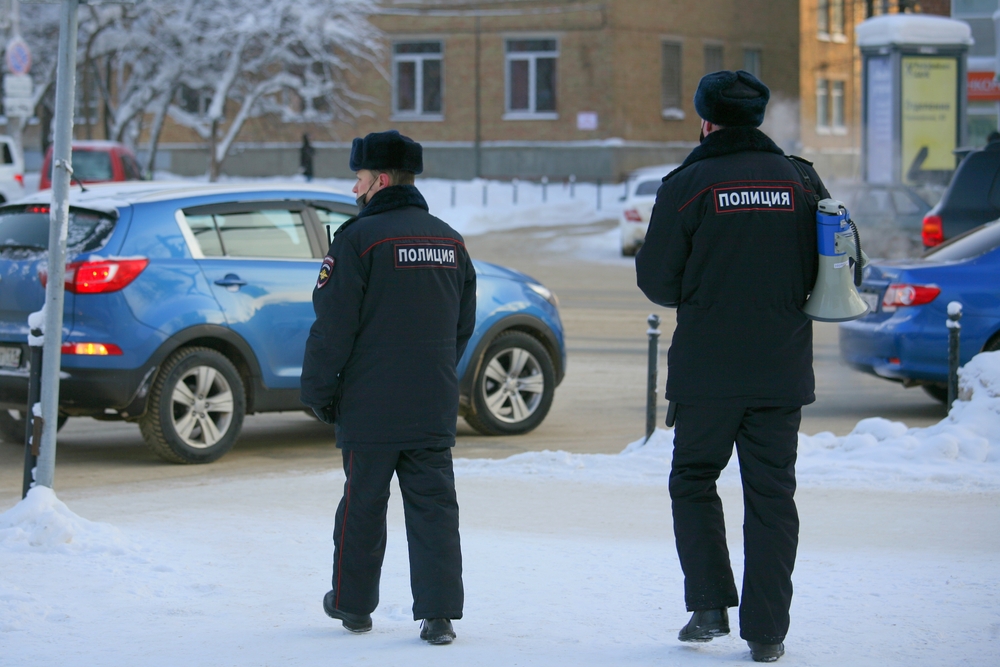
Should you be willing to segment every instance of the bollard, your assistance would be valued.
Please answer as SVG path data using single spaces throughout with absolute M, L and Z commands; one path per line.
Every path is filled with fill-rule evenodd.
M 658 328 L 660 321 L 659 315 L 651 314 L 647 320 L 649 327 L 647 333 L 649 341 L 648 360 L 647 395 L 646 418 L 646 440 L 647 442 L 656 429 L 656 412 L 658 385 L 659 337 L 661 333 Z
M 602 206 L 601 195 L 602 181 L 598 178 L 596 182 L 596 209 L 601 211 Z
M 947 404 L 949 411 L 958 394 L 958 372 L 960 360 L 960 336 L 961 326 L 959 321 L 962 315 L 962 306 L 960 302 L 952 301 L 947 306 L 948 319 L 946 323 L 949 330 L 949 345 L 948 360 L 949 364 L 948 381 L 948 395 Z
M 487 207 L 487 184 L 483 183 L 482 198 L 482 203 L 483 207 Z
M 569 181 L 570 199 L 575 198 L 575 189 L 576 177 L 572 173 L 569 177 Z
M 28 391 L 27 410 L 25 416 L 26 431 L 25 436 L 25 454 L 22 493 L 22 498 L 26 497 L 34 481 L 33 471 L 37 464 L 37 458 L 39 454 L 41 428 L 35 428 L 41 424 L 41 417 L 35 417 L 33 408 L 40 400 L 41 388 L 42 344 L 30 345 Z M 40 339 L 42 335 L 41 329 L 33 328 L 30 332 L 32 337 Z
M 512 203 L 517 206 L 518 200 L 518 180 L 519 179 L 515 178 L 511 180 L 512 186 Z
M 456 205 L 456 185 L 452 183 L 451 188 L 451 208 L 454 208 Z
M 546 175 L 541 178 L 542 194 L 542 202 L 545 203 L 547 202 L 547 191 L 548 179 Z

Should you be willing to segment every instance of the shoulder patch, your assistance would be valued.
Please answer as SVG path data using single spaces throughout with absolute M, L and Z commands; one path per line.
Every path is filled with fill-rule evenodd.
M 736 186 L 716 187 L 712 189 L 716 213 L 726 213 L 742 211 L 761 211 L 794 212 L 795 208 L 794 194 L 792 186 L 780 185 L 746 185 Z
M 335 259 L 328 254 L 324 259 L 320 270 L 316 285 L 316 289 L 320 289 L 326 285 L 332 275 L 335 264 Z
M 795 155 L 790 155 L 790 154 L 786 156 L 790 159 L 812 166 L 813 162 L 799 156 Z
M 453 243 L 430 242 L 393 243 L 394 264 L 396 269 L 426 268 L 441 269 L 457 269 L 457 245 Z

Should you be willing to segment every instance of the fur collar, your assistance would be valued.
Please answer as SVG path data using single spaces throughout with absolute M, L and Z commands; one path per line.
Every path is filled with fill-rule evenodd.
M 418 189 L 413 185 L 395 185 L 380 190 L 373 195 L 366 206 L 357 214 L 356 219 L 374 215 L 398 208 L 409 206 L 415 206 L 427 211 L 428 205 Z
M 675 174 L 694 163 L 706 159 L 744 151 L 759 151 L 768 152 L 784 155 L 783 151 L 765 134 L 756 128 L 752 127 L 729 127 L 709 134 L 687 157 L 680 167 L 669 173 L 663 180 L 665 182 Z

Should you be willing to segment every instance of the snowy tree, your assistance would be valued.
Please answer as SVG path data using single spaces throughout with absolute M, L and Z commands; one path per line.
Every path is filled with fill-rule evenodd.
M 225 158 L 248 118 L 272 113 L 285 122 L 325 122 L 361 114 L 360 103 L 370 101 L 352 90 L 346 79 L 363 61 L 378 66 L 381 55 L 381 34 L 368 20 L 372 6 L 363 0 L 277 0 L 248 7 L 242 0 L 210 0 L 197 3 L 187 31 L 189 39 L 182 50 L 185 61 L 195 65 L 185 67 L 178 81 L 189 90 L 204 91 L 207 104 L 193 111 L 164 98 L 171 119 L 194 130 L 210 144 L 209 178 L 215 181 Z

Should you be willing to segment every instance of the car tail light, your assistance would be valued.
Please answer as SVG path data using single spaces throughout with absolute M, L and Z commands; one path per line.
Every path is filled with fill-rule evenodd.
M 917 306 L 929 303 L 935 299 L 940 293 L 941 289 L 934 285 L 895 284 L 891 284 L 884 294 L 882 306 L 884 311 L 893 312 L 897 307 Z
M 148 258 L 135 258 L 133 259 L 85 261 L 72 263 L 66 266 L 65 283 L 65 290 L 77 294 L 109 293 L 122 289 L 132 282 L 148 265 Z M 47 285 L 47 273 L 40 270 L 39 275 L 43 287 Z
M 29 205 L 25 207 L 24 212 L 34 214 L 49 214 L 50 210 L 49 205 Z
M 942 220 L 940 216 L 936 215 L 928 215 L 924 217 L 922 229 L 922 239 L 925 247 L 933 247 L 941 244 L 944 240 Z
M 24 181 L 23 174 L 16 174 L 14 175 L 14 179 L 23 189 L 24 185 Z
M 62 354 L 67 355 L 85 355 L 96 356 L 123 355 L 122 351 L 117 345 L 109 343 L 82 342 L 80 343 L 66 343 L 62 344 L 61 349 Z
M 637 209 L 631 208 L 624 211 L 624 216 L 626 220 L 633 222 L 643 222 L 642 218 Z

